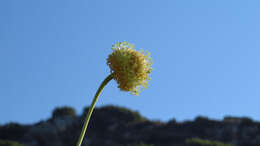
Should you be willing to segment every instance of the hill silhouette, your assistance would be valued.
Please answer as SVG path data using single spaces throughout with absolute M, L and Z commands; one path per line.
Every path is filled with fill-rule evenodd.
M 95 109 L 88 128 L 87 134 L 83 143 L 84 146 L 103 146 L 107 145 L 112 146 L 232 146 L 260 146 L 260 123 L 245 117 L 241 118 L 237 117 L 225 117 L 222 121 L 207 119 L 209 118 L 200 116 L 191 121 L 178 122 L 174 119 L 167 122 L 153 121 L 144 117 L 137 112 L 126 108 L 110 105 Z M 75 111 L 72 107 L 59 107 L 54 110 L 52 115 L 49 119 L 30 125 L 22 125 L 18 123 L 8 123 L 4 125 L 0 125 L 0 146 L 75 146 L 78 137 L 88 108 L 87 106 L 81 115 L 77 115 Z

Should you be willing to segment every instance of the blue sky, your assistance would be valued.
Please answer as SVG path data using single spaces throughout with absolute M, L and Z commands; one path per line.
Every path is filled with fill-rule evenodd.
M 260 101 L 260 70 L 259 66 L 260 60 L 260 28 L 259 9 L 260 1 L 256 0 L 245 1 L 241 0 L 199 0 L 195 1 L 189 0 L 108 0 L 81 0 L 77 1 L 61 0 L 47 0 L 43 1 L 27 0 L 1 0 L 0 5 L 0 110 L 0 124 L 13 121 L 23 123 L 31 123 L 46 119 L 51 116 L 52 110 L 58 106 L 73 106 L 80 115 L 84 106 L 89 105 L 100 83 L 109 73 L 109 69 L 106 63 L 107 56 L 112 52 L 111 47 L 115 42 L 126 41 L 135 44 L 137 49 L 144 48 L 150 52 L 154 62 L 149 87 L 137 97 L 119 90 L 115 81 L 110 82 L 106 87 L 99 100 L 97 106 L 113 104 L 130 108 L 138 111 L 144 116 L 154 120 L 161 120 L 166 121 L 174 117 L 179 121 L 190 120 L 199 115 L 208 116 L 209 118 L 220 119 L 227 115 L 238 116 L 247 116 L 260 121 L 259 105 Z

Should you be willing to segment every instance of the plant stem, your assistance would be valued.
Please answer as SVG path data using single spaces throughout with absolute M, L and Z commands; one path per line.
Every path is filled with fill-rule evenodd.
M 92 113 L 94 109 L 96 103 L 101 92 L 105 86 L 109 81 L 113 79 L 113 74 L 111 74 L 105 78 L 98 89 L 93 100 L 86 116 L 86 117 L 81 133 L 76 146 L 81 146 L 84 136 L 86 132 L 87 127 Z

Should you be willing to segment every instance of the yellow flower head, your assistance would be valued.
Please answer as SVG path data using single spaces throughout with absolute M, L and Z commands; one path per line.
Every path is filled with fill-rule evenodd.
M 144 53 L 144 51 L 143 50 L 139 52 L 135 50 L 133 45 L 129 43 L 125 42 L 120 42 L 115 44 L 114 44 L 112 48 L 113 49 L 113 53 L 108 56 L 107 63 L 110 68 L 114 78 L 117 82 L 118 84 L 118 88 L 119 88 L 124 91 L 129 91 L 133 94 L 137 95 L 140 91 L 141 87 L 147 88 L 147 81 L 150 80 L 149 75 L 152 69 L 152 62 L 150 57 L 149 56 L 149 52 Z

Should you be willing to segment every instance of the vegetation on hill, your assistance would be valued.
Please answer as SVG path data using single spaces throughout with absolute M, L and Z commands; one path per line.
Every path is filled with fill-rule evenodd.
M 83 146 L 102 146 L 106 145 L 115 146 L 232 146 L 260 146 L 260 123 L 256 122 L 249 118 L 227 117 L 222 121 L 212 120 L 206 117 L 199 116 L 192 121 L 177 122 L 174 118 L 168 122 L 152 121 L 144 117 L 137 112 L 121 107 L 110 105 L 95 109 L 88 127 L 88 134 L 83 142 Z M 86 107 L 81 115 L 77 115 L 75 109 L 66 106 L 54 109 L 51 118 L 32 125 L 22 125 L 18 123 L 10 123 L 0 126 L 0 146 L 21 146 L 22 143 L 25 146 L 75 146 L 83 123 L 83 120 L 88 109 L 88 107 Z

